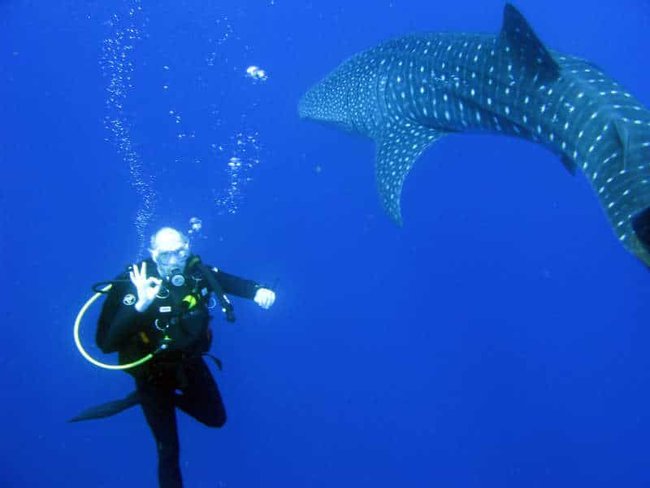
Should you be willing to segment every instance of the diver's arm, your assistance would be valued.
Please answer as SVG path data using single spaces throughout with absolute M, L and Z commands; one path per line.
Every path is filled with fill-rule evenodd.
M 261 284 L 251 280 L 247 280 L 221 271 L 216 268 L 212 268 L 211 272 L 213 273 L 222 288 L 224 293 L 230 294 L 254 300 L 260 307 L 267 309 L 271 307 L 275 301 L 275 292 L 269 288 Z
M 253 299 L 260 288 L 264 288 L 264 286 L 254 281 L 245 279 L 225 272 L 213 267 L 209 269 L 214 275 L 224 291 L 224 293 L 249 299 Z

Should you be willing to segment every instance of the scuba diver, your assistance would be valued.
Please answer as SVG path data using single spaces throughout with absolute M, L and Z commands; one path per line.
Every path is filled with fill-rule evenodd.
M 217 384 L 203 358 L 208 353 L 211 343 L 210 310 L 218 304 L 228 321 L 235 321 L 233 306 L 226 295 L 233 295 L 254 300 L 261 307 L 267 309 L 275 302 L 275 292 L 259 283 L 241 278 L 203 264 L 198 256 L 191 254 L 188 237 L 173 228 L 164 227 L 151 238 L 150 258 L 130 267 L 102 290 L 107 294 L 97 326 L 96 343 L 104 353 L 118 352 L 120 365 L 135 378 L 136 390 L 125 398 L 87 409 L 70 421 L 77 421 L 109 417 L 139 403 L 157 444 L 159 486 L 163 488 L 182 487 L 179 457 L 180 450 L 175 409 L 180 409 L 208 427 L 222 427 L 226 420 L 226 413 Z M 219 360 L 211 356 L 220 369 Z

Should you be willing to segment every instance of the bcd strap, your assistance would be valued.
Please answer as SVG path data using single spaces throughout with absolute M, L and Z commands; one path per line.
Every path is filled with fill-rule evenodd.
M 203 264 L 198 256 L 193 256 L 188 264 L 193 267 L 197 268 L 206 280 L 220 304 L 221 308 L 225 315 L 228 322 L 235 322 L 234 307 L 228 299 L 219 282 L 211 271 Z

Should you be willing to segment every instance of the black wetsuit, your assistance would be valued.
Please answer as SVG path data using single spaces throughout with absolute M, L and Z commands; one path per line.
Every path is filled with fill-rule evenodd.
M 211 273 L 223 293 L 251 299 L 262 285 L 201 265 L 199 260 L 191 256 L 184 274 L 185 284 L 177 287 L 166 281 L 156 299 L 147 310 L 141 313 L 135 310 L 134 305 L 137 300 L 137 290 L 130 280 L 128 270 L 117 278 L 104 304 L 98 324 L 96 342 L 104 353 L 119 352 L 120 364 L 129 363 L 159 349 L 164 339 L 168 338 L 168 348 L 156 354 L 150 361 L 127 371 L 134 376 L 137 389 L 137 399 L 155 438 L 158 450 L 158 474 L 160 488 L 176 488 L 182 486 L 179 458 L 179 444 L 175 411 L 176 406 L 209 427 L 222 427 L 226 420 L 226 413 L 218 387 L 202 356 L 210 347 L 211 339 L 209 306 L 216 304 L 215 310 L 220 314 L 221 304 L 212 297 L 214 291 L 204 273 Z M 147 259 L 147 276 L 158 276 L 156 264 Z

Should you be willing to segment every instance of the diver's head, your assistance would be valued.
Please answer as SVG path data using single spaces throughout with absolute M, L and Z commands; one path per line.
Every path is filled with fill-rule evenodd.
M 151 239 L 150 253 L 153 260 L 157 265 L 160 276 L 165 279 L 173 281 L 173 276 L 182 275 L 185 268 L 190 253 L 189 242 L 188 238 L 183 234 L 175 229 L 168 227 L 164 227 L 155 233 Z

